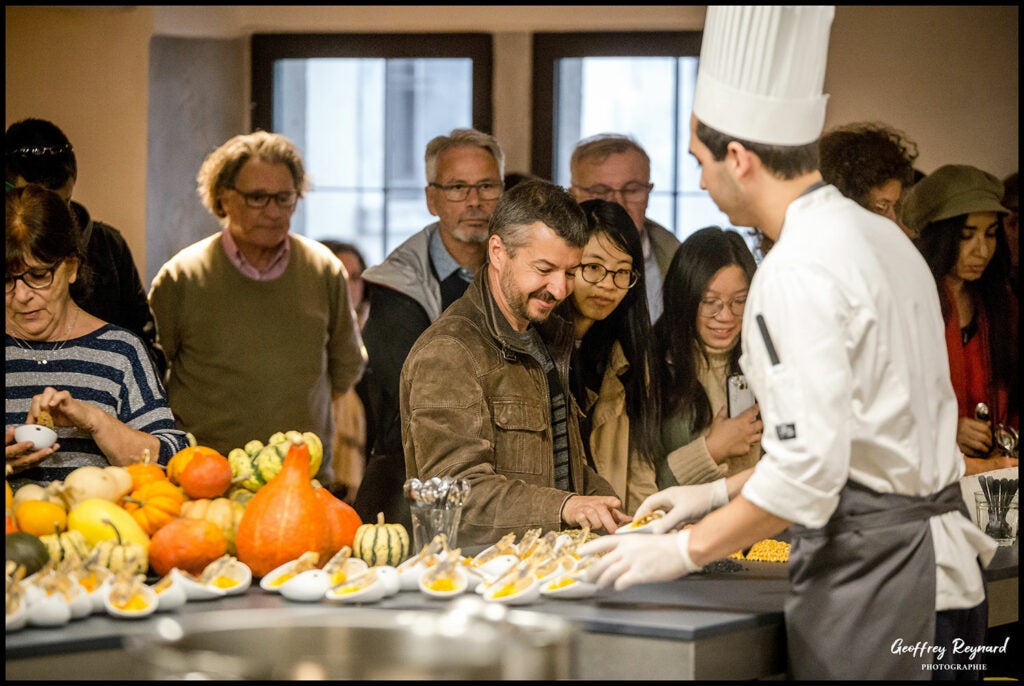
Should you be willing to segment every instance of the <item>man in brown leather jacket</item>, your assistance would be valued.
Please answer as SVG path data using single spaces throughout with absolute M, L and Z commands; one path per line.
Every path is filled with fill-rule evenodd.
M 585 238 L 586 219 L 575 200 L 565 190 L 541 180 L 519 184 L 500 199 L 491 219 L 487 249 L 488 263 L 480 270 L 464 296 L 450 306 L 417 341 L 404 364 L 401 377 L 400 403 L 407 476 L 423 480 L 438 476 L 467 479 L 472 484 L 460 521 L 459 540 L 461 545 L 488 544 L 513 531 L 520 537 L 530 528 L 553 530 L 586 526 L 611 532 L 628 519 L 610 485 L 587 465 L 578 427 L 577 409 L 567 388 L 568 363 L 573 339 L 572 324 L 551 312 L 571 293 Z

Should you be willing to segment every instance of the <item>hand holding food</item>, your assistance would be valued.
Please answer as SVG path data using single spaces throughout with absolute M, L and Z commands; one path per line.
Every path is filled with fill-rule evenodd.
M 630 517 L 620 510 L 621 500 L 612 496 L 596 496 L 574 495 L 565 500 L 561 516 L 563 521 L 572 526 L 594 530 L 602 530 L 612 533 L 621 525 L 629 521 Z
M 29 423 L 41 424 L 47 421 L 51 429 L 56 425 L 77 427 L 86 431 L 92 432 L 98 420 L 97 414 L 104 414 L 98 408 L 73 397 L 69 391 L 46 387 L 43 392 L 33 398 L 31 407 L 28 413 Z
M 650 495 L 637 509 L 634 518 L 639 519 L 657 510 L 663 510 L 666 514 L 651 525 L 650 533 L 661 534 L 676 529 L 689 522 L 696 521 L 714 509 L 720 507 L 728 502 L 728 496 L 725 478 L 710 483 L 671 487 Z
M 688 548 L 690 529 L 675 533 L 647 536 L 605 536 L 582 546 L 578 551 L 581 556 L 602 555 L 588 567 L 585 579 L 603 588 L 613 584 L 616 590 L 623 590 L 635 584 L 669 581 L 702 569 L 689 558 Z

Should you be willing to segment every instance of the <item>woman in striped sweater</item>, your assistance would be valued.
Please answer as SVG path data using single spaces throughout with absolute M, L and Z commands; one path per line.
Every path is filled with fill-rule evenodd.
M 68 207 L 56 193 L 34 184 L 6 192 L 5 363 L 6 460 L 14 483 L 29 481 L 44 483 L 63 478 L 74 469 L 86 465 L 124 465 L 141 461 L 146 451 L 164 464 L 187 443 L 185 433 L 176 428 L 164 389 L 143 342 L 135 334 L 94 317 L 78 307 L 68 292 L 71 284 L 86 277 L 87 265 L 83 262 L 79 229 Z M 36 451 L 30 442 L 15 442 L 13 428 L 22 423 L 35 423 L 45 414 L 51 415 L 59 441 L 50 447 Z

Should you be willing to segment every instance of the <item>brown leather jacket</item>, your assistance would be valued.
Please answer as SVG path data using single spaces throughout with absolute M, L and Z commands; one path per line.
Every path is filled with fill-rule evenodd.
M 459 523 L 459 546 L 491 544 L 512 531 L 520 538 L 528 529 L 559 530 L 562 526 L 560 514 L 564 502 L 573 494 L 616 495 L 610 485 L 587 465 L 579 432 L 578 409 L 568 390 L 572 492 L 555 489 L 550 404 L 546 376 L 538 362 L 513 344 L 507 335 L 512 331 L 490 294 L 485 265 L 462 298 L 451 305 L 418 339 L 403 365 L 400 389 L 400 406 L 407 477 L 423 479 L 446 476 L 467 479 L 472 486 Z M 571 325 L 556 314 L 538 328 L 557 366 L 566 390 L 573 331 Z

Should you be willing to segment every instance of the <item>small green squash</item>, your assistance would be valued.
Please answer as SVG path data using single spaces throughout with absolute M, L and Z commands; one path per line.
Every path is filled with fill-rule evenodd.
M 88 556 L 91 548 L 80 531 L 67 531 L 61 532 L 57 531 L 53 534 L 44 535 L 39 538 L 48 549 L 50 560 L 56 563 L 61 562 L 71 554 L 81 560 L 85 560 Z
M 385 523 L 384 513 L 379 513 L 377 523 L 362 524 L 356 531 L 352 547 L 354 556 L 365 561 L 369 566 L 382 565 L 397 566 L 408 557 L 410 544 L 408 532 L 403 525 L 396 523 Z
M 43 567 L 50 560 L 50 555 L 46 546 L 37 536 L 23 532 L 14 532 L 6 534 L 5 540 L 6 554 L 6 560 L 15 562 L 25 567 L 25 576 L 30 576 Z
M 116 535 L 116 539 L 105 539 L 98 542 L 90 552 L 89 562 L 97 564 L 116 573 L 131 568 L 135 574 L 145 574 L 149 567 L 148 554 L 148 547 L 122 537 L 121 532 L 115 524 L 105 519 L 104 523 L 113 529 Z

